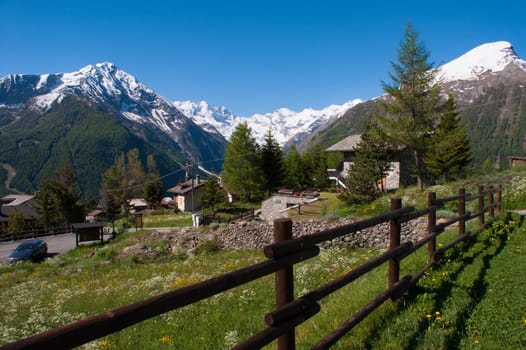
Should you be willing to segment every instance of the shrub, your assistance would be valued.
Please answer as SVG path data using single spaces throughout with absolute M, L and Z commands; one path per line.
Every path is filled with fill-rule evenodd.
M 197 253 L 214 253 L 219 252 L 221 248 L 220 243 L 217 239 L 202 239 L 201 241 L 200 239 L 197 249 Z

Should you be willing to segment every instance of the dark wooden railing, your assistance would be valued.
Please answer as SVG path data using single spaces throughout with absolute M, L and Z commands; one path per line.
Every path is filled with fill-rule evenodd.
M 295 327 L 320 311 L 321 307 L 318 301 L 345 286 L 379 266 L 388 262 L 388 288 L 374 298 L 335 330 L 319 341 L 313 349 L 326 349 L 335 343 L 368 315 L 388 299 L 394 300 L 410 289 L 429 268 L 436 264 L 446 250 L 474 235 L 487 225 L 486 216 L 492 221 L 495 217 L 495 209 L 501 213 L 501 191 L 500 187 L 479 188 L 478 194 L 472 195 L 461 189 L 456 196 L 438 199 L 435 193 L 429 193 L 427 208 L 418 211 L 411 207 L 403 207 L 400 199 L 392 198 L 390 211 L 372 218 L 292 239 L 292 221 L 288 219 L 279 219 L 274 222 L 274 235 L 275 243 L 264 248 L 266 261 L 224 274 L 208 280 L 161 294 L 153 297 L 5 345 L 0 349 L 69 349 L 118 331 L 145 320 L 164 313 L 196 302 L 270 274 L 275 274 L 276 309 L 264 316 L 267 328 L 234 347 L 233 349 L 258 349 L 277 339 L 277 349 L 282 350 L 295 349 Z M 341 276 L 296 299 L 293 298 L 294 282 L 293 265 L 319 254 L 319 243 L 330 240 L 387 222 L 389 223 L 390 248 L 384 253 Z M 400 278 L 400 261 L 427 244 L 428 248 L 429 262 L 413 275 L 408 275 Z M 402 223 L 426 216 L 428 221 L 426 238 L 415 242 L 409 241 L 401 243 Z M 458 201 L 458 216 L 444 223 L 437 224 L 436 215 L 437 209 L 452 201 Z M 446 228 L 458 222 L 458 237 L 436 250 L 436 239 Z M 481 229 L 474 233 L 465 232 L 465 223 L 477 217 Z M 478 200 L 477 213 L 466 212 L 466 203 Z
M 62 234 L 71 232 L 71 227 L 65 226 L 58 226 L 51 229 L 39 228 L 34 228 L 22 231 L 14 232 L 0 232 L 0 242 L 13 241 L 26 239 L 33 238 L 43 237 L 48 236 Z

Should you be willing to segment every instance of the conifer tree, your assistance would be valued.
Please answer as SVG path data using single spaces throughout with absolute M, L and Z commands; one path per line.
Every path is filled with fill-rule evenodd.
M 265 138 L 265 142 L 261 150 L 262 168 L 264 175 L 265 188 L 269 196 L 283 184 L 285 172 L 284 167 L 284 160 L 283 153 L 278 143 L 274 138 L 270 129 L 269 129 Z
M 148 155 L 147 160 L 147 165 L 146 182 L 143 187 L 143 196 L 150 206 L 154 206 L 159 204 L 164 194 L 163 185 L 157 165 L 153 155 Z
M 470 149 L 465 128 L 460 124 L 456 107 L 453 97 L 450 95 L 444 106 L 444 112 L 441 114 L 439 123 L 431 139 L 432 149 L 428 152 L 424 161 L 429 171 L 439 180 L 450 181 L 464 176 L 466 168 L 470 161 Z
M 245 200 L 250 201 L 260 197 L 263 189 L 263 172 L 261 168 L 261 160 L 258 151 L 258 147 L 249 127 L 246 123 L 240 123 L 236 128 L 231 137 L 230 142 L 227 146 L 225 152 L 225 156 L 224 169 L 222 177 L 223 184 L 229 192 L 237 195 Z
M 390 168 L 389 160 L 388 156 L 389 152 L 389 147 L 383 138 L 378 137 L 378 131 L 372 126 L 367 126 L 364 133 L 361 135 L 361 139 L 354 149 L 355 153 L 350 166 L 347 172 L 346 180 L 347 188 L 339 195 L 339 199 L 349 204 L 361 204 L 370 202 L 379 197 L 383 189 L 381 185 L 383 179 L 386 175 Z
M 414 169 L 419 188 L 423 190 L 425 175 L 426 171 L 424 161 L 429 145 L 428 141 L 442 107 L 442 103 L 440 98 L 441 84 L 437 77 L 432 63 L 428 62 L 430 54 L 418 37 L 418 33 L 413 30 L 411 23 L 408 23 L 405 29 L 404 38 L 399 47 L 397 63 L 391 62 L 394 73 L 390 74 L 391 83 L 382 82 L 383 91 L 388 94 L 388 100 L 383 105 L 387 114 L 376 118 L 379 126 L 384 130 L 391 144 L 404 149 L 412 154 L 414 158 Z
M 68 227 L 71 223 L 84 221 L 84 209 L 80 203 L 81 196 L 76 192 L 75 187 L 77 182 L 77 178 L 74 173 L 73 169 L 69 163 L 64 162 L 57 167 L 54 178 L 47 178 L 42 180 L 40 184 L 40 192 L 43 196 L 39 202 L 39 211 L 48 215 L 57 214 L 60 221 L 64 222 Z M 56 223 L 56 220 L 51 220 L 47 218 L 45 224 L 49 225 Z
M 211 208 L 212 213 L 215 213 L 217 205 L 226 202 L 226 194 L 224 190 L 220 187 L 218 179 L 216 176 L 210 176 L 207 182 L 204 187 L 204 191 L 202 199 L 203 204 Z
M 329 184 L 329 179 L 327 169 L 328 169 L 327 162 L 327 155 L 318 143 L 313 147 L 308 149 L 302 154 L 302 158 L 304 169 L 305 186 L 319 189 L 326 188 Z
M 291 189 L 303 189 L 305 181 L 304 176 L 304 167 L 302 159 L 299 153 L 293 144 L 289 149 L 286 156 L 285 160 L 285 164 L 286 174 L 284 185 Z

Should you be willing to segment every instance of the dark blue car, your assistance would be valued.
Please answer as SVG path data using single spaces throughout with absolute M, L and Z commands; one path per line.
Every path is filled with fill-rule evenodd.
M 7 259 L 8 263 L 15 263 L 21 261 L 32 261 L 34 262 L 39 261 L 47 257 L 47 252 L 48 248 L 46 242 L 42 240 L 38 239 L 33 240 L 25 241 L 19 244 L 10 254 Z

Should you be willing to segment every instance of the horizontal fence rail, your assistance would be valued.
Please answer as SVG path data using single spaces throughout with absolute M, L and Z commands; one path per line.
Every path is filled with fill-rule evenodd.
M 418 282 L 427 270 L 435 265 L 447 250 L 475 235 L 464 230 L 466 222 L 478 218 L 481 228 L 487 227 L 486 215 L 490 221 L 495 220 L 495 210 L 501 213 L 501 186 L 485 188 L 479 187 L 477 195 L 471 195 L 461 188 L 458 195 L 445 198 L 437 198 L 435 193 L 428 193 L 428 207 L 420 210 L 410 207 L 402 207 L 401 199 L 392 198 L 390 211 L 372 218 L 292 239 L 292 221 L 288 219 L 279 219 L 274 222 L 274 243 L 262 249 L 268 260 L 156 296 L 5 345 L 1 349 L 69 349 L 108 335 L 155 316 L 177 309 L 271 274 L 275 274 L 275 285 L 276 309 L 263 316 L 268 327 L 237 345 L 233 349 L 251 349 L 260 348 L 276 340 L 278 350 L 295 350 L 295 328 L 322 310 L 318 302 L 382 265 L 388 264 L 388 287 L 316 344 L 312 349 L 327 349 L 352 330 L 357 324 L 385 302 L 399 298 Z M 349 272 L 322 285 L 294 300 L 294 284 L 293 265 L 316 256 L 321 252 L 317 244 L 363 230 L 383 223 L 389 223 L 389 250 L 355 268 Z M 414 274 L 400 278 L 400 261 L 426 245 L 428 246 L 429 261 Z M 423 217 L 427 217 L 427 236 L 415 242 L 411 241 L 400 243 L 402 224 Z M 458 202 L 458 215 L 441 224 L 437 224 L 436 211 L 447 203 Z M 455 224 L 458 228 L 458 237 L 436 250 L 436 238 L 449 227 Z M 477 201 L 477 213 L 466 212 L 466 202 Z

